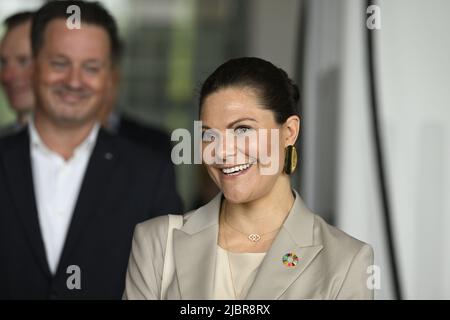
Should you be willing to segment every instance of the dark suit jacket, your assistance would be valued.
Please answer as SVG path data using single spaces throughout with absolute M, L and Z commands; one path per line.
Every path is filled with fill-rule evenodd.
M 101 129 L 98 136 L 96 145 L 91 156 L 80 191 L 56 274 L 52 276 L 47 262 L 44 244 L 40 230 L 33 185 L 28 130 L 23 130 L 17 134 L 0 139 L 0 299 L 65 299 L 80 298 L 121 299 L 124 287 L 126 269 L 130 251 L 133 231 L 136 224 L 149 218 L 166 213 L 181 213 L 181 202 L 176 190 L 173 166 L 163 156 L 135 144 L 121 137 L 112 135 Z M 81 289 L 69 290 L 66 282 L 73 273 L 66 273 L 69 265 L 78 265 L 81 271 Z
M 119 121 L 117 131 L 118 134 L 124 137 L 141 144 L 148 146 L 153 149 L 159 151 L 165 155 L 170 159 L 171 150 L 172 146 L 170 136 L 165 132 L 159 129 L 143 124 L 124 114 L 119 114 Z

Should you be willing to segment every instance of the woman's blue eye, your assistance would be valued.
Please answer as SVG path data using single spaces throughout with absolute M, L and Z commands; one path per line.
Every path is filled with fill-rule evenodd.
M 235 129 L 235 134 L 239 135 L 244 134 L 250 131 L 252 129 L 248 127 L 239 127 Z
M 214 133 L 208 130 L 202 132 L 202 140 L 205 142 L 210 142 L 215 140 L 215 136 Z

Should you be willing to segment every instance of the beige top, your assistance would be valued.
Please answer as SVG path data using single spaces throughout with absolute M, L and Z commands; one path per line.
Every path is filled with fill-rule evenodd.
M 236 253 L 227 251 L 219 246 L 217 246 L 217 254 L 214 280 L 213 299 L 218 300 L 236 300 L 235 291 L 236 289 L 237 299 L 245 299 L 249 289 L 253 283 L 260 265 L 266 254 L 267 253 Z

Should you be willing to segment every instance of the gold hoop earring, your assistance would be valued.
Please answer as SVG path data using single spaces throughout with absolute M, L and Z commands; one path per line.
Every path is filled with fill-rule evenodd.
M 298 161 L 296 149 L 294 145 L 290 145 L 286 147 L 285 152 L 285 157 L 284 172 L 289 175 L 293 173 L 297 166 L 297 161 Z

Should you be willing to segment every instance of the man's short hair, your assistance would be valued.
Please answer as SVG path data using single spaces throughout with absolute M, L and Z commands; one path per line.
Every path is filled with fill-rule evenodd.
M 8 17 L 4 20 L 4 25 L 6 26 L 7 32 L 14 28 L 27 22 L 32 21 L 34 13 L 30 11 L 23 11 L 14 14 Z
M 118 33 L 118 28 L 115 20 L 109 12 L 98 2 L 90 2 L 79 0 L 75 1 L 71 0 L 61 0 L 57 1 L 52 1 L 45 4 L 34 14 L 31 35 L 31 43 L 33 56 L 36 57 L 43 45 L 45 31 L 47 26 L 52 20 L 59 19 L 68 19 L 71 14 L 66 12 L 68 7 L 74 5 L 79 7 L 81 15 L 81 23 L 86 23 L 95 25 L 103 28 L 107 33 L 109 37 L 111 45 L 111 55 L 113 63 L 116 64 L 120 59 L 122 51 L 122 48 Z

